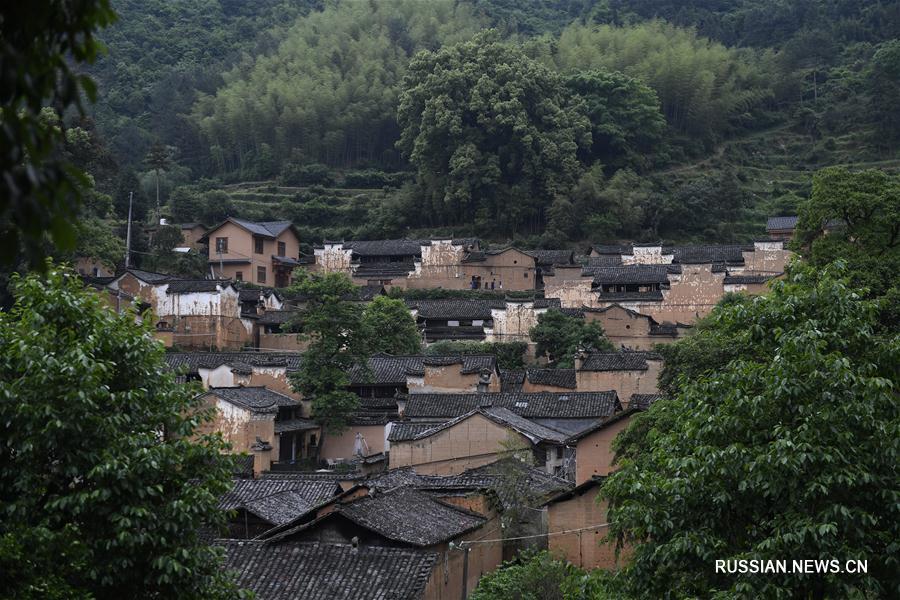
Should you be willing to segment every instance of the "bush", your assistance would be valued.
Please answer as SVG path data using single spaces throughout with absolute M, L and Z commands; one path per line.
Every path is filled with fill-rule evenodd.
M 320 185 L 328 187 L 333 186 L 334 182 L 334 178 L 331 171 L 327 166 L 316 163 L 303 165 L 292 162 L 288 162 L 282 169 L 280 178 L 283 185 Z

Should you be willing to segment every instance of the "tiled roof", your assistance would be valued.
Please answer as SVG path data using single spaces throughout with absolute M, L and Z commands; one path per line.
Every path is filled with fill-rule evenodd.
M 290 479 L 234 479 L 232 489 L 220 498 L 218 506 L 222 511 L 243 509 L 274 525 L 284 524 L 308 512 L 309 510 L 341 492 L 341 486 L 334 480 L 294 478 Z
M 204 293 L 215 292 L 220 288 L 230 287 L 230 281 L 224 280 L 190 279 L 192 280 L 183 280 L 171 281 L 168 285 L 166 291 L 168 294 L 179 293 Z
M 232 462 L 232 476 L 237 478 L 246 479 L 252 479 L 253 477 L 254 456 L 251 454 L 231 454 L 226 455 Z
M 434 491 L 487 489 L 497 491 L 501 496 L 501 500 L 508 500 L 502 495 L 510 492 L 503 484 L 504 474 L 514 469 L 522 474 L 519 480 L 520 490 L 536 494 L 545 497 L 564 490 L 571 489 L 572 485 L 569 481 L 552 475 L 537 467 L 529 467 L 517 462 L 515 458 L 504 458 L 492 463 L 469 469 L 455 475 L 433 475 L 417 474 L 413 467 L 403 467 L 375 476 L 362 484 L 377 490 L 389 490 L 401 487 L 409 487 L 424 490 Z
M 629 352 L 599 353 L 595 352 L 589 354 L 582 362 L 579 371 L 609 371 L 632 370 L 647 370 L 648 366 L 647 359 L 661 360 L 661 356 L 657 354 L 646 352 Z
M 282 232 L 291 227 L 292 223 L 288 221 L 254 222 L 231 217 L 229 220 L 249 230 L 252 234 L 265 237 L 274 238 L 281 234 Z
M 669 271 L 666 265 L 626 265 L 617 267 L 586 267 L 582 270 L 584 275 L 591 276 L 596 284 L 611 284 L 615 283 L 626 284 L 640 284 L 663 283 L 668 282 L 668 275 Z
M 529 383 L 536 385 L 543 385 L 573 389 L 577 388 L 576 377 L 576 373 L 574 369 L 527 369 L 526 376 Z
M 500 376 L 502 392 L 519 392 L 525 380 L 526 375 L 526 371 L 512 371 L 502 370 Z
M 179 279 L 178 277 L 168 274 L 159 273 L 136 269 L 127 269 L 126 272 L 130 273 L 139 279 L 147 283 L 155 284 L 156 283 L 162 283 Z
M 353 254 L 360 256 L 421 256 L 421 246 L 428 243 L 427 241 L 417 240 L 398 239 L 393 240 L 352 241 L 343 243 L 344 249 L 352 249 Z
M 240 364 L 257 367 L 286 367 L 288 371 L 296 371 L 299 367 L 302 354 L 294 352 L 184 352 L 165 353 L 165 360 L 170 369 L 180 372 L 183 368 L 187 373 L 197 373 L 198 368 L 215 368 L 222 365 L 231 365 Z
M 285 432 L 310 430 L 317 429 L 321 426 L 313 420 L 302 418 L 294 418 L 296 419 L 282 420 L 276 420 L 274 426 L 274 430 L 276 434 Z
M 620 254 L 605 254 L 600 256 L 588 256 L 583 259 L 583 264 L 587 267 L 610 267 L 622 265 L 621 256 Z
M 235 573 L 237 586 L 253 591 L 257 600 L 340 600 L 421 600 L 437 559 L 437 554 L 393 548 L 365 546 L 354 548 L 350 545 L 324 544 L 244 542 L 230 541 L 225 543 L 225 568 Z
M 545 441 L 561 443 L 566 439 L 567 435 L 524 418 L 503 407 L 488 407 L 486 408 L 478 408 L 456 418 L 433 426 L 418 433 L 410 441 L 425 439 L 456 425 L 468 419 L 474 415 L 479 414 L 499 424 L 507 426 L 530 438 L 533 443 Z
M 622 408 L 615 391 L 603 392 L 574 392 L 560 393 L 542 392 L 534 393 L 512 392 L 456 394 L 430 394 L 416 393 L 408 396 L 405 412 L 407 418 L 437 419 L 442 418 L 451 419 L 467 413 L 480 407 L 485 408 L 492 406 L 506 408 L 519 415 L 529 418 L 604 418 Z
M 482 526 L 488 520 L 480 515 L 439 501 L 427 494 L 413 489 L 402 488 L 365 497 L 350 503 L 337 506 L 333 514 L 339 514 L 360 526 L 375 532 L 393 541 L 418 547 L 428 547 L 445 542 Z
M 761 284 L 774 279 L 778 275 L 767 274 L 769 275 L 755 275 L 752 274 L 748 275 L 726 275 L 724 279 L 724 284 Z
M 262 325 L 281 325 L 286 323 L 298 314 L 299 311 L 295 310 L 267 310 L 260 318 L 258 322 Z
M 664 254 L 673 254 L 673 263 L 690 264 L 725 263 L 732 264 L 743 264 L 744 260 L 742 253 L 745 247 L 738 245 L 699 245 L 695 246 L 677 246 L 662 249 Z
M 413 262 L 392 262 L 362 263 L 355 267 L 353 273 L 355 277 L 368 277 L 372 278 L 383 277 L 404 277 L 416 269 Z
M 351 370 L 350 374 L 351 382 L 357 385 L 378 385 L 405 384 L 407 376 L 423 376 L 425 363 L 432 365 L 443 364 L 460 364 L 462 374 L 476 374 L 486 369 L 491 371 L 496 370 L 496 358 L 492 355 L 427 356 L 420 355 L 410 356 L 393 356 L 385 354 L 378 354 L 370 358 L 368 362 L 369 370 L 357 367 Z
M 496 308 L 504 308 L 506 303 L 501 300 L 459 299 L 439 299 L 435 300 L 407 300 L 408 307 L 417 309 L 417 317 L 425 319 L 464 319 L 487 320 L 492 318 L 491 309 Z
M 769 217 L 767 220 L 766 229 L 767 231 L 778 230 L 792 230 L 796 228 L 799 217 L 797 216 L 781 216 L 777 217 Z
M 659 290 L 651 290 L 643 292 L 600 292 L 598 299 L 604 301 L 616 302 L 620 301 L 624 302 L 629 301 L 663 301 L 663 293 Z
M 441 425 L 442 421 L 428 422 L 420 422 L 398 421 L 392 423 L 390 432 L 387 438 L 389 442 L 393 442 L 408 441 L 413 439 L 418 435 L 423 432 Z
M 532 250 L 524 252 L 535 258 L 537 266 L 542 266 L 565 265 L 574 264 L 574 252 L 570 250 Z
M 646 410 L 653 403 L 662 398 L 662 394 L 656 393 L 658 394 L 632 394 L 628 403 L 629 408 L 637 408 Z
M 357 287 L 357 298 L 361 301 L 369 301 L 374 300 L 377 296 L 385 294 L 385 288 L 381 285 L 365 285 Z
M 254 387 L 210 387 L 203 395 L 211 394 L 235 405 L 257 413 L 264 413 L 277 412 L 278 407 L 288 407 L 300 405 L 299 401 L 283 394 L 278 393 L 261 386 Z

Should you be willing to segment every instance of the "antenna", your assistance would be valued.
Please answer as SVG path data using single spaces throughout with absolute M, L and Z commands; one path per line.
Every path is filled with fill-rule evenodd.
M 126 236 L 126 243 L 125 266 L 126 270 L 130 265 L 130 254 L 131 232 L 132 210 L 133 192 L 129 192 L 129 206 L 127 227 Z

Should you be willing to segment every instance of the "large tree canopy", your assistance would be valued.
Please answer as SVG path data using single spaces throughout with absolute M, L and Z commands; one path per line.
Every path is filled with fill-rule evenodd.
M 812 598 L 895 597 L 900 593 L 900 476 L 900 403 L 898 399 L 900 339 L 878 334 L 875 303 L 861 299 L 831 267 L 822 271 L 798 267 L 768 295 L 722 304 L 690 341 L 690 351 L 677 354 L 667 370 L 698 364 L 668 386 L 669 398 L 656 402 L 622 450 L 622 468 L 611 476 L 601 491 L 611 502 L 612 534 L 637 545 L 623 581 L 634 597 L 727 597 Z M 848 560 L 868 560 L 868 573 L 733 575 L 714 571 L 714 560 L 806 558 Z
M 164 347 L 152 338 L 149 321 L 137 325 L 134 313 L 116 314 L 93 292 L 85 290 L 79 278 L 51 266 L 45 280 L 35 275 L 12 281 L 16 305 L 8 312 L 0 312 L 0 589 L 4 598 L 208 598 L 233 597 L 214 549 L 201 540 L 200 528 L 218 526 L 222 517 L 217 508 L 218 496 L 226 491 L 230 474 L 219 453 L 225 449 L 220 437 L 194 437 L 199 418 L 195 389 L 176 382 L 163 363 Z
M 519 48 L 499 41 L 496 32 L 485 32 L 466 42 L 417 55 L 410 64 L 400 98 L 398 114 L 402 132 L 399 146 L 416 166 L 426 205 L 421 209 L 442 223 L 467 223 L 475 219 L 482 229 L 509 232 L 538 231 L 545 221 L 544 208 L 558 195 L 568 193 L 580 173 L 577 148 L 590 145 L 590 126 L 578 98 L 568 93 L 559 75 L 525 55 Z

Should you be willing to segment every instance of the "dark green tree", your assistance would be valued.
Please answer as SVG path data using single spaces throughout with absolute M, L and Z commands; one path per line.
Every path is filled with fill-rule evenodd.
M 427 191 L 429 204 L 421 213 L 441 224 L 469 223 L 475 217 L 481 227 L 509 233 L 541 230 L 545 221 L 544 209 L 558 195 L 567 194 L 581 173 L 576 150 L 590 144 L 589 123 L 582 112 L 582 102 L 567 92 L 559 75 L 528 57 L 517 47 L 500 42 L 496 32 L 485 32 L 470 41 L 419 54 L 411 61 L 399 100 L 398 117 L 402 132 L 398 146 L 417 168 L 419 181 Z
M 220 566 L 219 551 L 206 544 L 200 530 L 222 525 L 217 498 L 229 488 L 230 469 L 220 457 L 225 447 L 219 436 L 197 435 L 197 427 L 206 417 L 196 401 L 197 389 L 177 383 L 163 362 L 164 347 L 153 339 L 149 319 L 137 324 L 134 313 L 115 314 L 75 276 L 51 264 L 45 277 L 13 278 L 14 308 L 0 314 L 0 588 L 5 598 L 236 598 Z
M 566 86 L 585 101 L 586 115 L 591 122 L 592 144 L 582 152 L 583 162 L 590 164 L 598 160 L 612 169 L 627 167 L 641 169 L 650 166 L 650 159 L 662 139 L 666 129 L 666 122 L 660 110 L 660 104 L 655 91 L 640 80 L 621 73 L 602 70 L 575 73 L 566 79 Z
M 469 597 L 472 600 L 598 600 L 615 597 L 606 592 L 607 585 L 601 572 L 590 574 L 566 561 L 556 558 L 547 551 L 525 552 L 517 556 L 514 560 L 503 563 L 499 568 L 487 574 L 480 579 L 478 586 Z
M 298 371 L 290 376 L 292 388 L 312 402 L 312 415 L 329 432 L 340 432 L 346 427 L 350 417 L 359 405 L 358 397 L 346 388 L 350 384 L 349 371 L 365 363 L 367 346 L 362 323 L 362 306 L 350 299 L 355 293 L 355 287 L 344 273 L 310 274 L 304 270 L 300 270 L 287 294 L 304 297 L 306 304 L 292 327 L 299 331 L 299 335 L 311 341 Z
M 129 210 L 129 194 L 134 194 L 131 200 L 132 206 L 132 218 L 134 222 L 139 222 L 146 218 L 148 210 L 148 201 L 143 191 L 138 178 L 135 172 L 131 170 L 126 170 L 119 175 L 113 195 L 113 203 L 116 216 L 122 219 L 127 219 Z
M 868 75 L 868 84 L 870 95 L 870 106 L 877 125 L 877 143 L 890 145 L 900 139 L 900 38 L 882 44 L 875 53 L 872 59 Z
M 391 298 L 384 296 L 378 296 L 366 306 L 363 312 L 361 324 L 364 335 L 368 342 L 368 351 L 372 353 L 381 352 L 396 355 L 417 354 L 421 352 L 422 340 L 417 325 L 405 303 L 401 300 Z
M 488 354 L 496 357 L 498 366 L 502 369 L 513 370 L 525 369 L 525 354 L 528 348 L 526 342 L 492 342 L 458 341 L 444 340 L 429 345 L 425 350 L 426 354 L 439 356 L 458 355 Z
M 880 296 L 898 286 L 900 267 L 900 176 L 890 175 L 878 170 L 854 172 L 842 167 L 828 167 L 817 172 L 813 178 L 812 192 L 808 200 L 800 204 L 797 237 L 797 245 L 811 264 L 820 267 L 838 259 L 847 261 L 854 286 L 868 288 L 871 296 Z
M 575 355 L 578 350 L 609 352 L 614 351 L 614 347 L 605 336 L 602 327 L 596 322 L 586 323 L 584 319 L 569 315 L 557 309 L 551 309 L 539 315 L 537 325 L 530 330 L 530 338 L 537 344 L 536 357 L 547 356 L 552 366 L 558 368 L 571 368 L 574 364 Z
M 900 593 L 899 505 L 900 417 L 897 387 L 900 344 L 897 337 L 877 334 L 876 304 L 862 299 L 840 276 L 840 266 L 827 268 L 795 267 L 786 280 L 775 283 L 771 294 L 722 305 L 713 312 L 707 326 L 690 337 L 693 356 L 707 367 L 680 375 L 667 398 L 654 404 L 623 451 L 621 468 L 606 481 L 601 493 L 611 501 L 612 535 L 636 547 L 623 579 L 629 596 L 661 598 L 702 597 L 828 598 L 893 597 Z M 715 571 L 714 560 L 787 559 L 802 557 L 819 559 L 868 560 L 868 573 L 734 575 Z M 725 348 L 732 350 L 713 365 L 710 360 Z
M 62 250 L 72 250 L 75 242 L 75 217 L 80 200 L 78 187 L 85 184 L 85 177 L 59 154 L 59 149 L 65 138 L 63 127 L 42 117 L 45 106 L 57 118 L 72 106 L 83 115 L 82 94 L 93 102 L 96 87 L 89 77 L 73 72 L 74 65 L 93 62 L 99 50 L 93 31 L 108 24 L 116 17 L 107 0 L 38 0 L 34 2 L 12 3 L 4 6 L 0 26 L 0 119 L 3 125 L 0 129 L 0 263 L 10 265 L 23 255 L 32 267 L 41 268 L 47 249 L 44 243 L 45 233 Z

